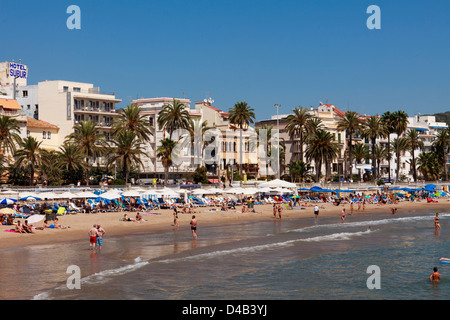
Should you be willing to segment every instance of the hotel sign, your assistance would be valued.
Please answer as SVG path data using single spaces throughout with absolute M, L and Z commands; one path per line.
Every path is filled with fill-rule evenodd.
M 10 77 L 23 79 L 27 79 L 28 73 L 28 69 L 26 65 L 15 63 L 11 63 L 10 61 L 8 71 L 8 76 Z

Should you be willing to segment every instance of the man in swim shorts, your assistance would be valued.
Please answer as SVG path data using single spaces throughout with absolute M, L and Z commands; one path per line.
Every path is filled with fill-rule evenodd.
M 90 238 L 90 250 L 94 250 L 97 242 L 97 238 L 98 234 L 97 226 L 95 223 L 92 228 L 89 230 L 88 234 Z
M 316 217 L 317 219 L 319 212 L 319 207 L 316 205 L 314 208 L 315 219 Z
M 193 215 L 191 221 L 190 220 L 191 229 L 193 236 L 194 240 L 198 239 L 197 238 L 197 232 L 196 234 L 197 226 L 197 221 L 195 215 Z
M 96 248 L 101 250 L 103 243 L 103 236 L 104 236 L 106 232 L 98 223 L 97 228 L 98 233 L 96 243 Z

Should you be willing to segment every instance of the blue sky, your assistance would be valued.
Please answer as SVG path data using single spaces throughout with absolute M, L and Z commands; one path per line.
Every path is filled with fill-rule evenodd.
M 259 0 L 196 0 L 62 1 L 0 0 L 0 26 L 2 33 L 0 61 L 21 60 L 30 68 L 28 84 L 46 80 L 69 80 L 93 83 L 104 91 L 115 93 L 124 107 L 133 98 L 180 97 L 184 95 L 193 102 L 207 98 L 209 94 L 215 101 L 214 105 L 226 111 L 238 101 L 245 101 L 256 110 L 257 120 L 265 119 L 276 113 L 275 104 L 281 104 L 280 113 L 287 113 L 296 106 L 317 106 L 319 101 L 331 103 L 343 110 L 351 110 L 370 115 L 401 109 L 411 115 L 450 111 L 450 0 L 411 1 L 399 0 L 289 0 L 281 1 Z M 81 30 L 70 30 L 66 28 L 67 7 L 74 4 L 81 8 Z M 374 4 L 381 8 L 381 30 L 370 30 L 366 27 L 367 7 Z

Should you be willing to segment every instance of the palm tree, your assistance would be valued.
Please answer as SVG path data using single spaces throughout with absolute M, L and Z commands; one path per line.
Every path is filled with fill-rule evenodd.
M 212 141 L 205 141 L 205 133 L 209 130 L 215 127 L 209 127 L 207 121 L 201 121 L 201 119 L 190 119 L 189 124 L 188 130 L 190 135 L 190 141 L 194 146 L 194 151 L 195 149 L 194 156 L 196 157 L 201 156 L 201 162 L 196 164 L 202 167 L 205 166 L 204 162 L 204 151 L 205 147 L 209 145 Z M 196 145 L 197 141 L 201 141 L 201 145 Z M 202 150 L 198 150 L 199 147 Z
M 19 149 L 15 152 L 14 157 L 16 158 L 15 167 L 28 167 L 30 176 L 29 181 L 30 186 L 34 185 L 34 176 L 36 167 L 40 165 L 42 160 L 41 155 L 41 151 L 40 146 L 42 142 L 38 142 L 34 137 L 28 137 L 19 142 Z
M 132 167 L 139 165 L 144 166 L 140 158 L 142 156 L 146 154 L 143 151 L 143 145 L 142 141 L 139 136 L 135 133 L 131 131 L 123 131 L 115 135 L 113 140 L 111 141 L 113 145 L 111 154 L 109 158 L 107 163 L 108 167 L 113 164 L 118 163 L 121 165 L 125 174 L 125 183 L 128 183 L 129 174 Z
M 169 132 L 169 138 L 172 139 L 172 133 L 178 129 L 188 129 L 190 124 L 191 117 L 188 110 L 186 106 L 178 100 L 174 99 L 172 104 L 165 104 L 162 109 L 159 113 L 157 122 L 159 126 L 159 128 Z
M 172 157 L 172 153 L 177 143 L 174 141 L 168 138 L 165 139 L 161 140 L 161 144 L 162 145 L 157 148 L 157 157 L 160 158 L 162 163 L 165 170 L 165 185 L 167 185 L 168 177 L 168 173 L 169 169 L 173 162 Z
M 413 172 L 414 182 L 417 182 L 417 171 L 415 159 L 415 150 L 418 149 L 424 149 L 424 143 L 420 137 L 420 136 L 419 132 L 415 129 L 410 129 L 405 133 L 405 138 L 407 146 L 410 150 L 411 156 L 412 154 L 412 159 L 411 163 L 413 168 Z
M 427 181 L 437 180 L 439 177 L 439 162 L 435 153 L 433 153 L 423 152 L 419 154 L 417 161 L 418 168 L 419 172 L 423 175 L 424 179 Z
M 344 115 L 340 116 L 337 122 L 337 130 L 341 131 L 345 131 L 348 141 L 348 147 L 349 151 L 348 152 L 349 160 L 348 173 L 348 177 L 351 178 L 352 172 L 352 154 L 353 144 L 352 140 L 354 135 L 355 134 L 361 131 L 362 125 L 362 121 L 357 113 L 352 111 L 347 111 Z
M 230 123 L 236 125 L 240 130 L 240 155 L 239 174 L 242 175 L 242 171 L 243 163 L 242 159 L 243 155 L 242 140 L 242 135 L 244 128 L 247 128 L 250 124 L 254 122 L 255 116 L 254 109 L 249 106 L 246 102 L 237 102 L 234 107 L 229 110 L 230 115 L 229 118 Z
M 388 170 L 388 179 L 390 183 L 391 181 L 391 158 L 392 158 L 390 149 L 391 147 L 390 134 L 395 133 L 393 125 L 394 118 L 393 114 L 389 111 L 386 111 L 381 117 L 382 121 L 385 128 L 387 140 L 388 140 L 387 146 L 387 150 Z
M 397 135 L 397 139 L 400 139 L 402 134 L 406 131 L 408 123 L 408 116 L 404 111 L 400 110 L 395 112 L 392 115 L 392 120 L 391 124 L 394 131 Z M 400 150 L 396 150 L 397 159 L 396 178 L 396 182 L 397 182 L 399 178 L 400 162 Z M 400 143 L 395 145 L 400 146 Z
M 401 162 L 400 155 L 402 151 L 406 151 L 407 149 L 407 144 L 405 139 L 403 138 L 394 138 L 391 143 L 392 146 L 395 151 L 396 155 L 397 168 L 396 169 L 396 183 L 399 179 L 400 165 Z
M 291 180 L 292 182 L 296 182 L 298 178 L 298 180 L 301 184 L 301 182 L 305 181 L 303 180 L 309 177 L 309 172 L 311 168 L 309 164 L 307 164 L 301 160 L 297 160 L 299 161 L 292 162 L 288 165 L 289 171 L 290 177 L 291 175 Z
M 376 170 L 377 168 L 375 155 L 376 143 L 376 139 L 380 137 L 384 137 L 388 134 L 386 128 L 383 124 L 382 119 L 377 116 L 371 116 L 364 125 L 362 132 L 363 137 L 370 139 L 371 143 L 372 155 L 372 176 L 374 180 L 379 174 Z
M 377 166 L 378 177 L 376 178 L 379 178 L 380 168 L 381 163 L 383 159 L 388 159 L 388 157 L 387 148 L 382 144 L 377 144 L 375 147 L 375 158 Z
M 327 181 L 328 175 L 329 170 L 328 169 L 330 164 L 338 155 L 340 148 L 339 144 L 334 141 L 334 137 L 331 133 L 324 130 L 318 130 L 309 140 L 309 145 L 307 146 L 305 154 L 307 161 L 311 161 L 314 160 L 316 173 L 316 182 L 320 181 L 322 163 L 324 163 L 326 167 L 326 172 L 325 181 Z
M 104 154 L 106 149 L 105 136 L 99 133 L 100 127 L 95 123 L 91 119 L 87 121 L 81 121 L 73 127 L 74 132 L 69 135 L 68 139 L 78 145 L 78 147 L 83 154 L 86 160 L 86 184 L 89 185 L 90 158 L 92 157 L 95 159 Z
M 45 184 L 45 185 L 49 185 L 56 184 L 58 185 L 62 183 L 61 179 L 62 177 L 62 170 L 57 164 L 59 160 L 59 156 L 58 152 L 54 150 L 50 150 L 42 149 L 41 152 L 41 162 L 40 166 L 41 178 Z
M 119 118 L 116 118 L 113 123 L 113 130 L 112 135 L 117 136 L 121 132 L 126 131 L 130 131 L 136 134 L 139 139 L 143 142 L 147 142 L 150 141 L 150 136 L 152 135 L 151 126 L 147 115 L 141 115 L 141 108 L 135 104 L 132 104 L 119 111 Z
M 369 149 L 365 144 L 361 143 L 357 143 L 352 151 L 353 155 L 355 158 L 355 162 L 358 164 L 362 164 L 364 160 L 369 158 Z M 358 169 L 359 173 L 359 178 L 361 182 L 361 168 Z
M 21 141 L 20 134 L 20 129 L 19 124 L 17 120 L 8 116 L 0 115 L 0 149 L 4 154 L 9 151 L 12 154 L 14 154 L 16 147 L 16 142 L 17 144 Z
M 448 181 L 447 158 L 447 154 L 449 153 L 450 145 L 450 129 L 446 129 L 442 130 L 436 135 L 436 139 L 433 141 L 432 145 L 433 149 L 436 154 L 438 159 L 441 164 L 442 168 L 444 169 L 445 181 Z
M 58 154 L 57 166 L 66 170 L 69 174 L 69 183 L 74 183 L 74 171 L 79 170 L 83 170 L 87 167 L 84 158 L 84 154 L 79 148 L 78 144 L 69 141 L 65 141 L 63 145 L 61 146 L 57 152 Z
M 286 118 L 287 122 L 286 129 L 289 135 L 293 138 L 297 135 L 299 136 L 299 146 L 300 156 L 298 160 L 304 161 L 303 154 L 303 146 L 304 142 L 303 135 L 306 131 L 307 121 L 312 118 L 307 109 L 301 106 L 299 108 L 295 108 L 291 111 L 294 113 L 290 115 Z

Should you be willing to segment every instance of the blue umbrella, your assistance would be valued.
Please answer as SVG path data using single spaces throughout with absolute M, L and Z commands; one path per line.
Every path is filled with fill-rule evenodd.
M 18 201 L 16 200 L 18 199 L 4 198 L 6 199 L 2 199 L 0 202 L 0 204 L 12 204 Z
M 29 196 L 25 197 L 19 199 L 23 201 L 36 200 L 41 200 L 41 198 L 34 196 Z

